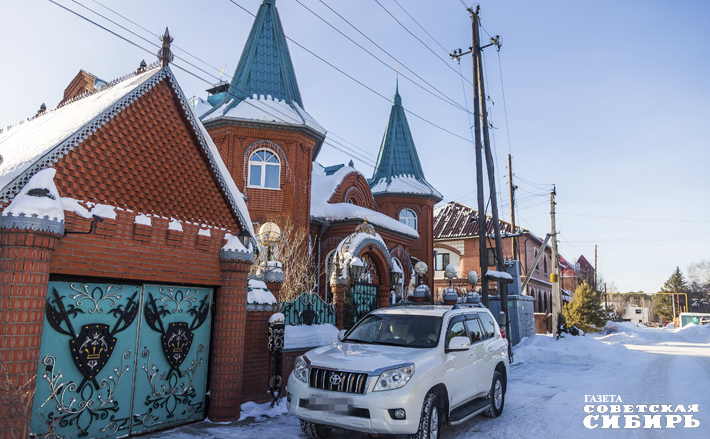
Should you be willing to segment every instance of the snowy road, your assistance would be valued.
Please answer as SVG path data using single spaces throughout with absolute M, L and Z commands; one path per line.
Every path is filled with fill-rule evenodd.
M 546 336 L 537 336 L 523 340 L 515 349 L 515 362 L 511 367 L 504 414 L 495 420 L 479 416 L 460 426 L 444 428 L 442 436 L 449 439 L 490 438 L 710 438 L 710 326 L 679 329 L 662 329 L 638 327 L 632 324 L 614 324 L 617 330 L 609 334 L 555 340 Z M 201 438 L 282 439 L 303 438 L 297 420 L 281 410 L 267 411 L 264 407 L 248 404 L 243 407 L 249 416 L 244 420 L 231 424 L 200 423 L 151 436 L 175 439 Z M 619 407 L 618 428 L 602 428 L 603 416 L 612 417 L 615 406 Z M 337 430 L 332 437 L 336 439 L 364 439 L 369 436 Z M 610 395 L 614 402 L 592 402 L 598 395 Z M 685 428 L 685 416 L 691 418 L 690 425 L 699 423 L 697 428 Z M 661 428 L 644 428 L 644 415 L 652 417 L 648 426 Z M 625 415 L 631 417 L 626 426 L 635 427 L 638 418 L 638 428 L 625 428 Z M 584 421 L 589 415 L 588 426 L 597 426 L 593 429 L 585 428 Z M 609 427 L 616 427 L 611 417 Z

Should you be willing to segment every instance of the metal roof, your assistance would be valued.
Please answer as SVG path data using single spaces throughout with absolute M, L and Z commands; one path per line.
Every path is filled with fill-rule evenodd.
M 296 103 L 303 109 L 302 101 L 282 24 L 274 0 L 264 0 L 258 11 L 249 36 L 227 93 L 225 100 L 235 98 L 230 106 L 236 106 L 241 100 L 254 96 L 271 96 L 276 99 L 283 100 L 290 104 Z
M 426 181 L 409 126 L 399 93 L 397 84 L 389 119 L 388 124 L 382 142 L 373 176 L 369 181 L 372 186 L 384 179 L 387 183 L 391 182 L 393 177 L 402 176 L 412 177 L 433 189 L 430 184 Z
M 478 220 L 478 211 L 461 204 L 454 202 L 450 202 L 434 211 L 434 231 L 433 235 L 434 239 L 464 238 L 471 237 L 477 238 L 479 233 Z M 512 225 L 504 221 L 499 221 L 501 234 L 512 233 Z M 487 234 L 494 233 L 492 217 L 486 214 L 486 222 Z M 517 226 L 517 232 L 528 232 L 518 227 Z

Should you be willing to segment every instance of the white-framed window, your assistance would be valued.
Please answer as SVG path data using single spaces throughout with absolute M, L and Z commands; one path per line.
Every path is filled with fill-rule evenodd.
M 435 271 L 441 271 L 446 269 L 450 262 L 450 257 L 449 253 L 437 253 L 435 257 Z
M 280 189 L 280 176 L 281 164 L 279 158 L 273 151 L 266 149 L 260 149 L 251 154 L 249 161 L 249 166 L 248 187 L 259 188 Z
M 416 214 L 413 210 L 409 209 L 402 209 L 399 214 L 399 221 L 404 224 L 418 231 L 418 219 Z

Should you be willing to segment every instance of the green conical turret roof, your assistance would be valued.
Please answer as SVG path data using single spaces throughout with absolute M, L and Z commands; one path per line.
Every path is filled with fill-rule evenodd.
M 441 194 L 426 181 L 402 103 L 397 84 L 389 119 L 380 149 L 373 176 L 369 181 L 373 195 L 384 193 L 425 195 L 442 200 Z
M 258 12 L 227 93 L 227 100 L 234 99 L 234 105 L 243 99 L 255 96 L 269 96 L 286 102 L 290 104 L 296 103 L 303 109 L 303 104 L 297 82 L 295 73 L 282 24 L 274 0 L 263 0 Z

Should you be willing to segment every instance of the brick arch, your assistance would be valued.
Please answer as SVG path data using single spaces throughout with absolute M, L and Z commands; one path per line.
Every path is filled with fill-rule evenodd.
M 451 246 L 444 244 L 439 243 L 435 243 L 434 247 L 437 248 L 442 248 L 448 250 L 449 250 L 455 253 L 459 256 L 462 256 L 462 253 L 457 249 Z
M 343 238 L 339 237 L 331 237 L 322 241 L 320 247 L 322 258 L 320 262 L 321 266 L 320 286 L 321 284 L 320 292 L 323 297 L 326 298 L 329 291 L 329 284 L 327 260 L 329 253 L 336 250 Z
M 367 255 L 374 262 L 378 277 L 378 294 L 380 305 L 380 307 L 385 307 L 389 304 L 391 288 L 390 281 L 391 262 L 389 252 L 384 248 L 380 246 L 369 244 L 370 245 L 360 246 L 356 255 L 361 258 Z
M 362 207 L 365 203 L 365 198 L 364 196 L 357 187 L 350 187 L 346 192 L 344 198 L 344 202 L 351 202 L 348 200 L 355 198 L 357 201 L 355 204 Z
M 340 183 L 329 200 L 327 201 L 330 203 L 336 203 L 347 202 L 347 196 L 351 189 L 356 189 L 362 197 L 362 206 L 372 210 L 377 210 L 377 207 L 371 192 L 369 185 L 364 177 L 358 172 L 353 170 L 353 171 L 346 175 Z
M 294 174 L 291 168 L 285 152 L 279 145 L 274 142 L 267 140 L 260 140 L 251 144 L 245 149 L 243 159 L 243 168 L 242 172 L 243 178 L 243 190 L 246 194 L 248 179 L 248 166 L 249 158 L 253 153 L 259 149 L 266 149 L 270 150 L 276 154 L 281 162 L 281 167 L 282 173 L 285 169 L 284 176 L 285 176 L 292 180 L 295 179 Z

